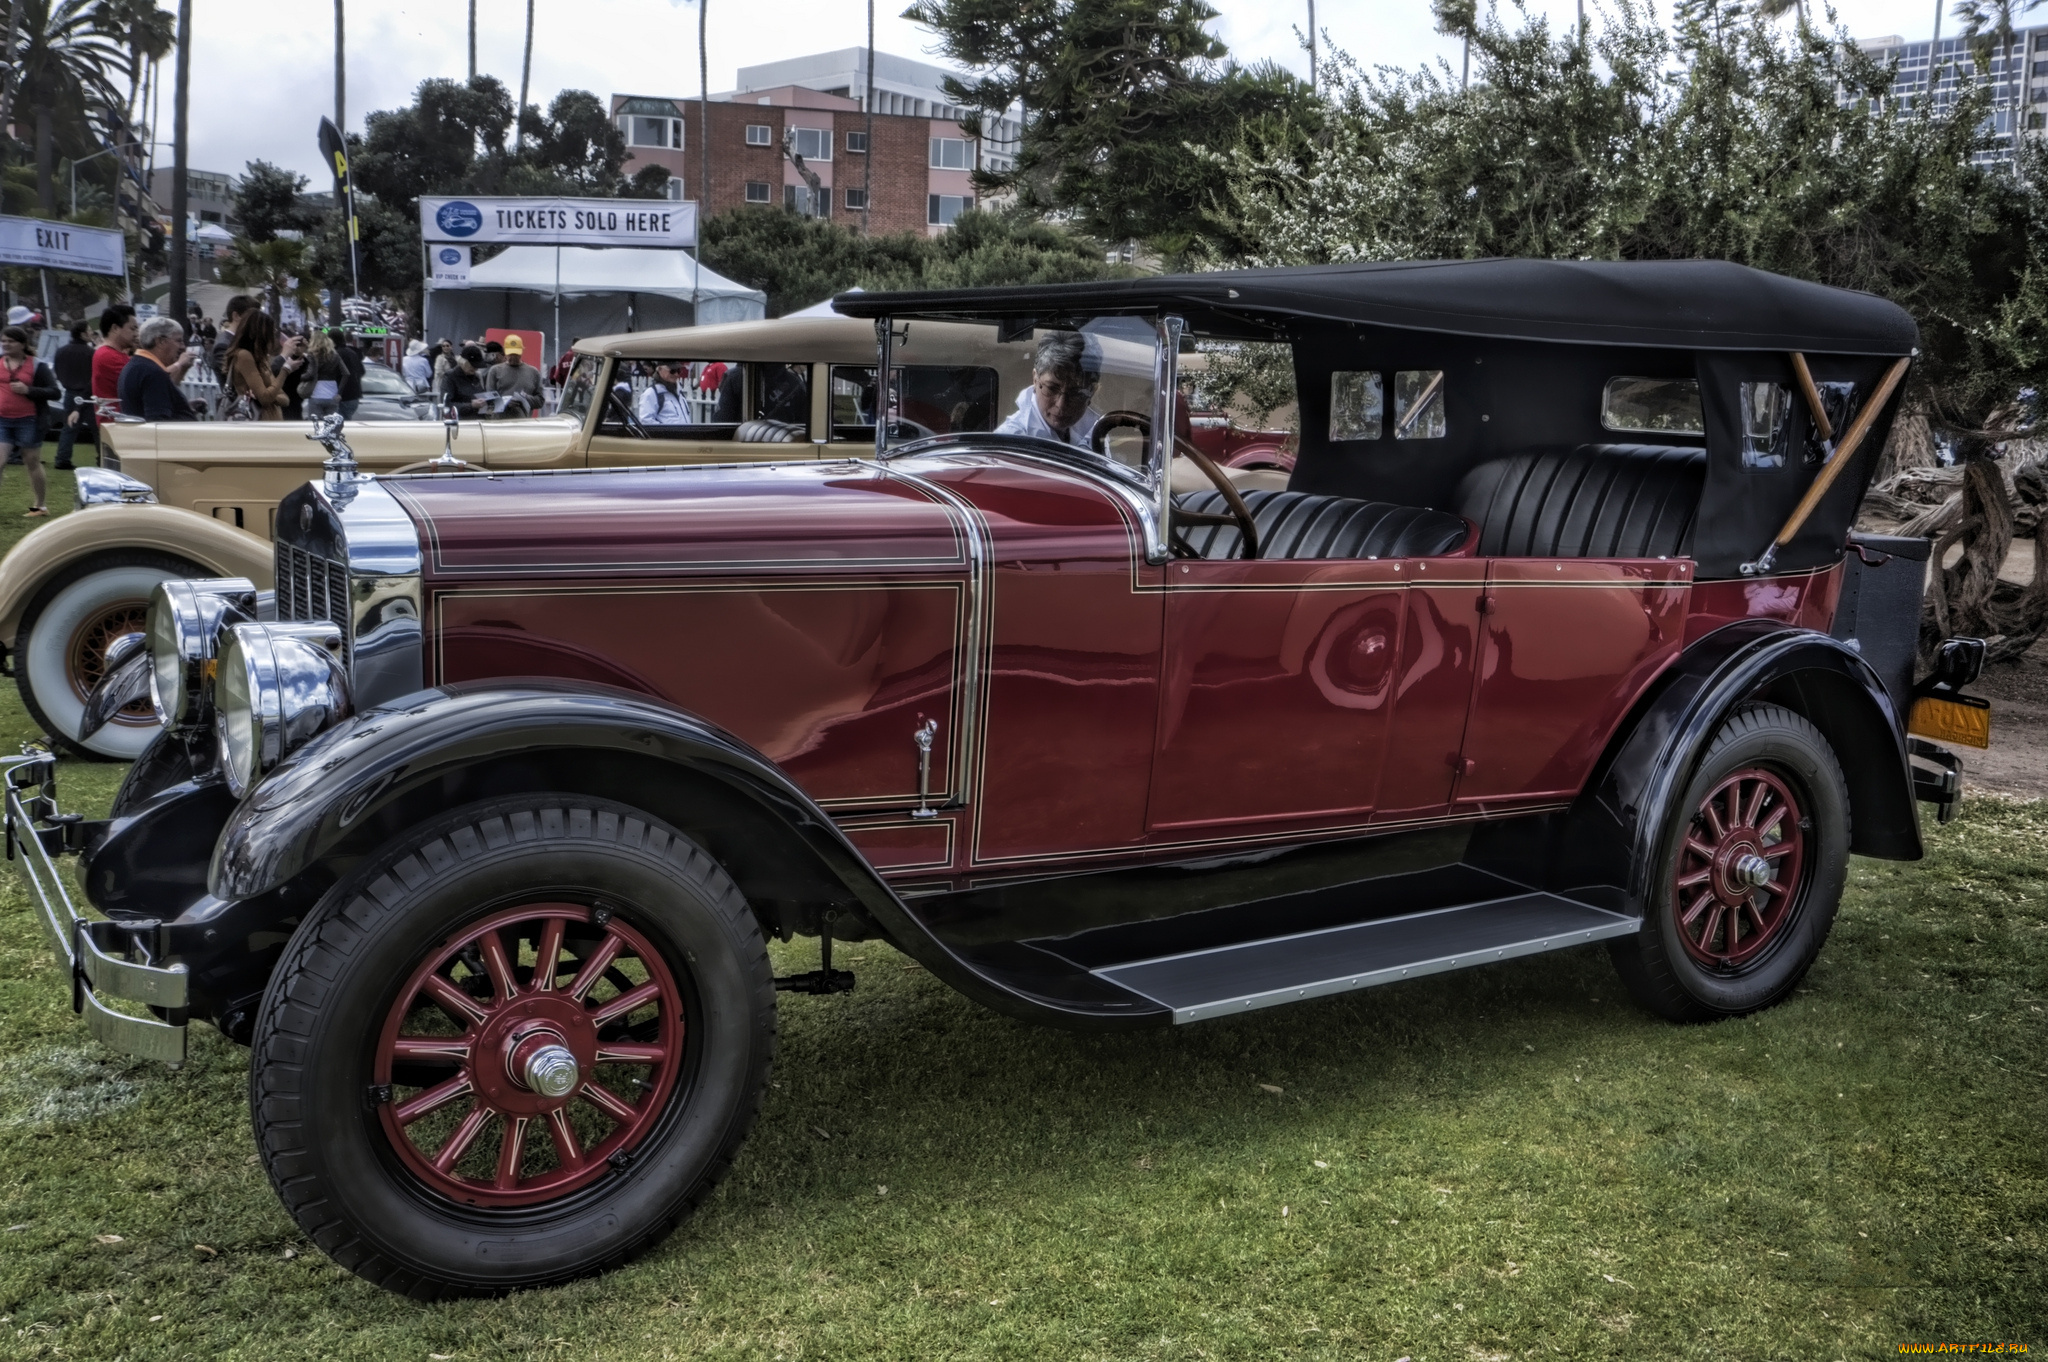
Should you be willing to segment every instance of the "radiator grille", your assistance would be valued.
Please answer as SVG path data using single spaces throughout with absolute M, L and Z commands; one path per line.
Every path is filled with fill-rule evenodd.
M 275 578 L 277 618 L 286 621 L 328 621 L 341 627 L 345 650 L 352 654 L 352 635 L 348 566 L 313 554 L 280 541 L 276 544 Z

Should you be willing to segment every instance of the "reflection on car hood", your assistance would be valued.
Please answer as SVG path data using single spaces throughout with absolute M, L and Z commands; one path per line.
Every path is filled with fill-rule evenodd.
M 802 570 L 880 570 L 965 568 L 967 550 L 960 520 L 944 501 L 923 485 L 866 462 L 839 461 L 499 475 L 465 474 L 394 479 L 385 482 L 421 526 L 428 574 L 438 578 L 658 575 Z

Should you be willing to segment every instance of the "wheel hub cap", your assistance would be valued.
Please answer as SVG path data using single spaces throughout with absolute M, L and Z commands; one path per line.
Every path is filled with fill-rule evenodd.
M 568 1048 L 550 1039 L 541 1043 L 522 1046 L 515 1050 L 515 1076 L 523 1085 L 544 1098 L 565 1098 L 576 1089 L 580 1076 L 575 1056 Z M 522 1063 L 517 1060 L 517 1055 L 522 1052 L 526 1055 Z

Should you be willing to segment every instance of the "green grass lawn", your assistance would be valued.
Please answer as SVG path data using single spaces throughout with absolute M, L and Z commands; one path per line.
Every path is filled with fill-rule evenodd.
M 843 948 L 861 983 L 852 996 L 783 998 L 781 1055 L 764 1117 L 728 1182 L 669 1241 L 609 1277 L 503 1300 L 419 1305 L 373 1289 L 328 1263 L 282 1212 L 256 1162 L 245 1110 L 246 1053 L 198 1025 L 184 1070 L 122 1061 L 87 1040 L 13 871 L 0 872 L 0 1355 L 80 1359 L 1321 1358 L 1480 1362 L 1511 1357 L 1789 1359 L 1895 1356 L 1900 1342 L 2017 1342 L 2048 1348 L 2048 805 L 1972 800 L 1917 866 L 1858 861 L 1835 935 L 1801 991 L 1769 1014 L 1708 1027 L 1671 1027 L 1632 1008 L 1598 947 L 1169 1031 L 1103 1038 L 1029 1028 L 979 1010 L 882 945 Z M 62 777 L 66 805 L 95 813 L 111 795 L 119 767 L 68 763 Z M 0 694 L 0 738 L 10 750 L 29 730 L 11 683 Z M 811 968 L 814 946 L 776 948 L 778 970 Z M 13 469 L 0 487 L 0 530 L 17 514 Z

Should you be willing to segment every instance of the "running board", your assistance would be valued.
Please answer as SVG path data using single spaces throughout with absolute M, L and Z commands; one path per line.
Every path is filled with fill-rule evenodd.
M 1088 971 L 1096 977 L 1168 1008 L 1178 1024 L 1344 992 L 1629 935 L 1641 929 L 1641 919 L 1589 906 L 1550 893 L 1530 892 L 1499 899 L 1178 954 L 1100 965 Z M 1060 942 L 1038 942 L 1038 948 L 1059 954 Z

